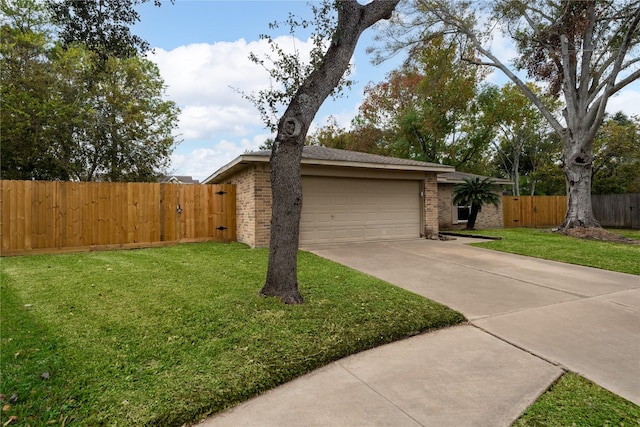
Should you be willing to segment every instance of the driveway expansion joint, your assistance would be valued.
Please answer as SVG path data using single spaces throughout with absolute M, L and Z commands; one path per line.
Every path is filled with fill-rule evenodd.
M 471 320 L 470 325 L 479 330 L 513 347 L 547 363 L 553 366 L 560 368 L 564 373 L 570 370 L 567 367 L 558 362 L 551 360 L 540 355 L 526 348 L 508 340 L 503 337 L 492 332 L 475 324 Z
M 410 414 L 397 405 L 397 403 L 392 401 L 376 389 L 372 387 L 366 382 L 353 372 L 346 367 L 342 362 L 342 360 L 338 360 L 334 362 L 361 384 L 368 389 L 402 413 L 417 424 L 424 427 L 425 426 L 421 423 Z

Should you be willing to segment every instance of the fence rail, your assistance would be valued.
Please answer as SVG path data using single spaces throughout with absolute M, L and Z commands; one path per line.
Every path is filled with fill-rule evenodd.
M 235 208 L 235 186 L 230 184 L 220 185 L 193 185 L 146 183 L 102 183 L 15 181 L 0 181 L 0 238 L 2 255 L 15 255 L 38 252 L 52 252 L 153 246 L 175 242 L 211 241 L 233 241 L 236 237 Z

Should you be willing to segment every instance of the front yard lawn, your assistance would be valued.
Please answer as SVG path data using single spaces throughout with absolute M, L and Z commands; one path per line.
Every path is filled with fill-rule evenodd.
M 303 251 L 299 259 L 299 282 L 307 304 L 287 307 L 275 299 L 258 297 L 266 272 L 268 250 L 253 250 L 241 244 L 203 243 L 142 250 L 2 258 L 1 263 L 1 375 L 2 425 L 14 416 L 13 425 L 69 424 L 84 425 L 181 425 L 226 408 L 341 357 L 420 332 L 464 322 L 462 314 L 401 289 Z
M 459 231 L 463 234 L 471 234 L 502 238 L 490 242 L 474 243 L 473 246 L 485 247 L 489 249 L 586 266 L 632 274 L 640 275 L 640 245 L 617 243 L 574 238 L 555 233 L 548 229 L 510 228 L 506 229 L 494 229 L 471 231 Z M 640 239 L 640 231 L 634 230 L 609 230 L 634 239 Z
M 532 405 L 522 415 L 513 425 L 513 427 L 538 427 L 542 426 L 553 427 L 577 426 L 586 427 L 617 426 L 640 426 L 640 407 L 608 391 L 586 379 L 572 373 L 566 373 L 546 392 Z

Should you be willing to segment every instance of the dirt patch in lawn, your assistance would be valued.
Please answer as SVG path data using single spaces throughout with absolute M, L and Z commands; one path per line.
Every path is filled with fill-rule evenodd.
M 640 240 L 628 238 L 610 231 L 601 228 L 593 227 L 576 227 L 570 229 L 558 230 L 559 233 L 569 236 L 577 238 L 601 241 L 607 242 L 628 244 L 635 245 L 640 245 Z

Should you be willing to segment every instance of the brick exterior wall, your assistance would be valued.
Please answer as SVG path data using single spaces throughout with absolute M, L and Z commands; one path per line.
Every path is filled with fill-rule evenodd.
M 490 228 L 503 228 L 503 206 L 500 200 L 498 207 L 491 205 L 484 205 L 481 209 L 476 220 L 475 227 L 479 229 Z M 502 194 L 500 192 L 500 197 Z
M 224 182 L 236 185 L 236 230 L 237 241 L 253 247 L 255 240 L 255 202 L 254 167 L 249 167 L 230 177 Z
M 456 209 L 455 215 L 457 215 L 457 207 L 454 207 L 452 202 L 454 184 L 438 184 L 438 200 L 439 210 L 438 223 L 441 230 L 458 230 L 466 227 L 466 223 L 453 223 L 454 213 L 454 208 Z M 498 207 L 491 205 L 484 205 L 481 209 L 476 220 L 475 229 L 494 228 L 503 228 L 503 207 L 500 200 Z M 499 196 L 503 195 L 500 191 Z
M 453 216 L 452 193 L 453 185 L 439 184 L 438 187 L 438 195 L 439 215 L 438 220 L 439 228 L 442 230 L 452 229 L 453 227 L 452 220 Z
M 254 247 L 269 247 L 271 224 L 271 209 L 272 195 L 270 181 L 270 169 L 269 164 L 263 163 L 254 166 L 255 168 L 255 236 Z
M 236 217 L 237 241 L 253 247 L 267 247 L 270 239 L 271 195 L 269 164 L 260 163 L 250 165 L 236 174 L 229 177 L 224 183 L 236 184 Z
M 438 235 L 439 231 L 439 209 L 438 194 L 437 175 L 434 173 L 430 173 L 425 175 L 424 186 L 424 227 L 425 237 L 428 238 Z

